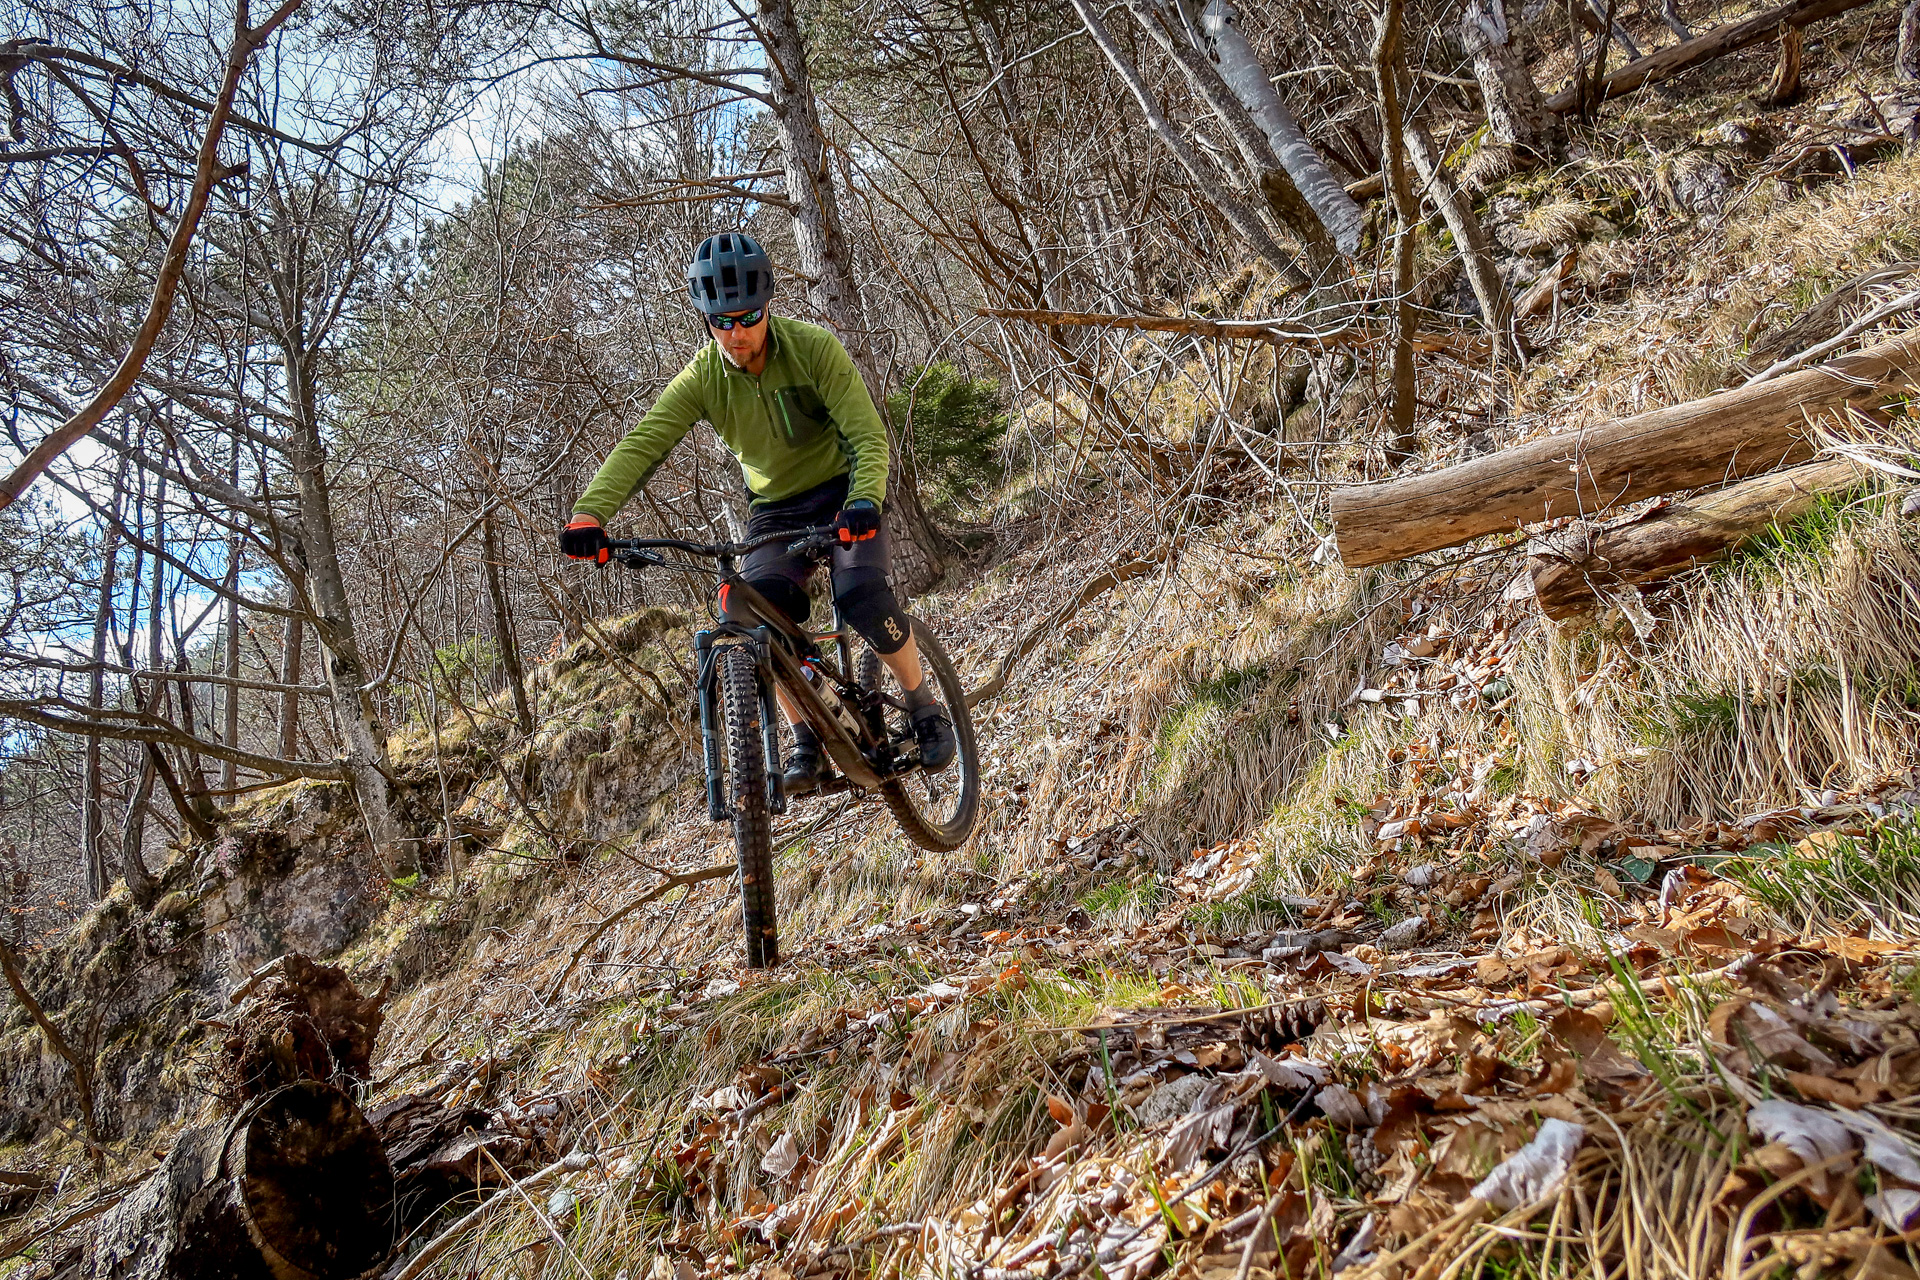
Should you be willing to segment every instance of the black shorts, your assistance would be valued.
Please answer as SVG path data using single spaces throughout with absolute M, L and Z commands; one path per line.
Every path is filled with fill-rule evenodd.
M 747 536 L 749 540 L 777 531 L 802 529 L 828 524 L 844 506 L 851 477 L 845 474 L 813 488 L 777 501 L 754 501 L 749 514 Z M 832 552 L 831 567 L 834 595 L 840 597 L 864 580 L 884 579 L 890 564 L 888 537 L 884 522 L 876 536 L 850 545 L 836 544 Z M 753 585 L 783 580 L 803 599 L 814 567 L 812 561 L 789 553 L 786 546 L 777 542 L 749 553 L 740 575 Z M 789 592 L 771 593 L 761 589 L 784 608 L 795 596 Z

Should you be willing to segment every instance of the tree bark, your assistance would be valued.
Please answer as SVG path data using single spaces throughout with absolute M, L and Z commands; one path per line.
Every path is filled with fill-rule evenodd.
M 284 619 L 281 672 L 282 683 L 295 686 L 300 683 L 305 639 L 304 617 L 297 612 Z M 300 695 L 292 691 L 282 693 L 279 726 L 279 754 L 284 758 L 297 758 L 299 746 Z M 300 603 L 297 584 L 291 599 L 296 606 Z
M 1218 339 L 1263 341 L 1277 347 L 1371 347 L 1391 338 L 1391 333 L 1353 327 L 1320 331 L 1309 328 L 1292 329 L 1277 321 L 1214 321 L 1202 317 L 1112 314 L 1009 308 L 978 308 L 975 313 L 983 317 L 1016 320 L 1043 326 L 1091 327 L 1194 334 Z M 1411 340 L 1414 350 L 1421 352 L 1446 352 L 1465 359 L 1484 358 L 1488 351 L 1482 339 L 1463 330 L 1415 334 Z
M 1693 39 L 1655 52 L 1619 67 L 1588 92 L 1589 101 L 1595 104 L 1671 78 L 1724 55 L 1775 38 L 1782 23 L 1802 28 L 1816 21 L 1859 7 L 1868 0 L 1791 0 L 1787 3 L 1737 23 L 1724 25 Z M 1575 90 L 1569 89 L 1546 100 L 1548 110 L 1563 114 L 1580 106 Z
M 328 479 L 325 473 L 327 453 L 319 428 L 316 379 L 310 363 L 314 356 L 295 326 L 284 336 L 283 364 L 293 420 L 287 453 L 299 497 L 301 537 L 299 556 L 306 585 L 352 788 L 366 824 L 375 857 L 390 878 L 408 874 L 415 868 L 415 856 L 402 837 L 390 785 L 384 733 L 366 686 L 370 677 L 360 651 L 352 609 L 338 555 Z
M 1391 437 L 1387 450 L 1390 463 L 1410 458 L 1415 449 L 1416 380 L 1412 337 L 1415 319 L 1411 295 L 1414 283 L 1416 239 L 1421 218 L 1407 169 L 1407 147 L 1400 97 L 1401 40 L 1404 0 L 1388 0 L 1375 19 L 1376 39 L 1372 49 L 1372 63 L 1381 110 L 1383 171 L 1396 213 L 1391 314 L 1393 318 L 1394 339 L 1391 354 Z
M 1778 31 L 1779 47 L 1775 67 L 1766 86 L 1760 93 L 1762 104 L 1772 108 L 1784 107 L 1797 99 L 1800 93 L 1803 37 L 1802 29 L 1783 22 Z
M 103 741 L 97 734 L 86 738 L 83 789 L 83 853 L 89 899 L 96 902 L 105 895 L 112 880 L 106 852 L 106 825 L 104 808 Z M 108 634 L 115 620 L 114 601 L 118 556 L 118 539 L 110 528 L 104 540 L 91 654 L 95 667 L 88 680 L 88 707 L 96 713 L 104 706 L 104 668 Z
M 853 270 L 851 248 L 845 233 L 810 75 L 805 38 L 791 0 L 761 0 L 756 21 L 771 68 L 773 110 L 782 143 L 788 203 L 802 272 L 809 276 L 808 300 L 842 339 L 884 416 L 886 383 Z M 894 561 L 892 578 L 908 595 L 924 591 L 939 579 L 945 568 L 939 537 L 919 502 L 917 486 L 896 444 L 892 441 L 892 472 L 885 509 Z
M 1330 498 L 1338 548 L 1348 567 L 1387 562 L 1560 516 L 1594 516 L 1612 507 L 1654 495 L 1747 477 L 1812 458 L 1814 450 L 1805 438 L 1806 416 L 1849 405 L 1876 406 L 1920 377 L 1920 330 L 1822 366 L 1573 433 L 1550 436 L 1446 469 L 1382 483 L 1335 488 Z
M 1187 172 L 1201 195 L 1216 208 L 1254 253 L 1296 287 L 1311 289 L 1313 281 L 1290 254 L 1280 247 L 1257 217 L 1229 191 L 1219 177 L 1172 125 L 1137 70 L 1118 45 L 1099 12 L 1088 0 L 1071 0 L 1076 11 L 1095 42 L 1138 103 L 1153 133 Z
M 1453 236 L 1464 270 L 1481 309 L 1482 320 L 1492 340 L 1496 366 L 1503 361 L 1517 363 L 1520 357 L 1514 326 L 1513 300 L 1496 267 L 1487 234 L 1442 162 L 1440 152 L 1424 124 L 1414 119 L 1405 129 L 1408 155 Z
M 1544 537 L 1528 561 L 1535 596 L 1543 614 L 1558 621 L 1580 612 L 1620 587 L 1653 583 L 1735 550 L 1776 523 L 1792 520 L 1812 509 L 1824 495 L 1853 488 L 1869 477 L 1869 469 L 1843 458 L 1784 469 L 1608 527 L 1579 526 Z
M 1504 0 L 1467 0 L 1460 22 L 1461 41 L 1471 58 L 1474 76 L 1480 88 L 1492 140 L 1536 162 L 1553 160 L 1565 149 L 1564 130 L 1557 115 L 1548 109 L 1528 68 L 1513 47 Z
M 1225 79 L 1208 52 L 1196 46 L 1189 33 L 1191 24 L 1176 0 L 1130 0 L 1129 7 L 1139 25 L 1181 69 L 1194 91 L 1205 102 L 1227 134 L 1280 225 L 1306 246 L 1316 275 L 1331 261 L 1333 238 L 1281 163 L 1265 132 Z M 1251 75 L 1264 82 L 1264 74 L 1256 63 Z
M 1896 56 L 1896 69 L 1902 78 L 1912 81 L 1920 81 L 1920 0 L 1907 0 L 1899 26 Z
M 1238 25 L 1238 12 L 1228 0 L 1209 0 L 1201 14 L 1201 26 L 1224 81 L 1267 138 L 1279 162 L 1339 252 L 1350 259 L 1358 255 L 1364 223 L 1364 213 L 1327 166 L 1318 149 L 1312 144 L 1277 91 Z
M 516 721 L 522 733 L 529 736 L 535 731 L 535 721 L 528 697 L 521 658 L 500 573 L 500 560 L 494 519 L 491 512 L 483 517 L 482 530 L 484 569 L 496 639 L 506 673 L 515 710 Z

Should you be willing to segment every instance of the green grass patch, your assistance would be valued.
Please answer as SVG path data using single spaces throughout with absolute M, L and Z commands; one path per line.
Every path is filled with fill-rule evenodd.
M 1891 936 L 1911 936 L 1920 926 L 1920 823 L 1911 818 L 1886 825 L 1862 839 L 1824 831 L 1790 846 L 1783 843 L 1755 846 L 1740 858 L 1727 860 L 1716 869 L 1790 924 L 1829 929 L 1865 926 Z

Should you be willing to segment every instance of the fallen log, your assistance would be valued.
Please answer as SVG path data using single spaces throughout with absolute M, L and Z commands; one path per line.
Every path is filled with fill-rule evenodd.
M 1725 483 L 1812 459 L 1814 450 L 1805 438 L 1807 416 L 1851 404 L 1876 408 L 1886 395 L 1920 381 L 1920 330 L 1912 330 L 1892 340 L 1814 368 L 1573 433 L 1550 436 L 1444 469 L 1395 480 L 1336 488 L 1330 496 L 1337 546 L 1348 567 L 1382 563 L 1561 516 L 1596 516 L 1619 505 L 1664 493 Z
M 1582 612 L 1621 587 L 1647 585 L 1738 549 L 1777 523 L 1795 519 L 1812 509 L 1825 495 L 1853 488 L 1868 477 L 1869 469 L 1843 457 L 1784 469 L 1608 526 L 1583 524 L 1543 538 L 1528 562 L 1535 597 L 1544 615 L 1558 621 Z
M 1597 102 L 1631 93 L 1650 84 L 1659 83 L 1732 52 L 1776 38 L 1782 25 L 1801 28 L 1811 23 L 1864 5 L 1868 0 L 1793 0 L 1740 22 L 1723 25 L 1701 35 L 1629 62 L 1610 73 L 1599 87 L 1589 89 L 1590 101 Z M 1576 92 L 1571 88 L 1547 98 L 1547 108 L 1562 115 L 1576 107 Z
M 348 1096 L 331 1085 L 307 1079 L 255 1100 L 229 1124 L 192 1127 L 178 1136 L 163 1164 L 104 1219 L 90 1253 L 88 1273 L 98 1280 L 338 1280 L 361 1275 L 387 1255 L 392 1245 L 392 1174 L 376 1133 Z
M 1330 346 L 1363 347 L 1389 341 L 1390 331 L 1350 327 L 1322 331 L 1309 328 L 1293 328 L 1278 320 L 1239 320 L 1217 321 L 1204 318 L 1072 312 L 1034 309 L 978 308 L 975 313 L 983 317 L 1016 320 L 1043 326 L 1091 327 L 1181 333 L 1215 338 L 1263 341 L 1276 346 Z M 1484 356 L 1489 348 L 1485 337 L 1465 332 L 1414 334 L 1413 349 L 1426 353 L 1445 352 L 1468 356 Z

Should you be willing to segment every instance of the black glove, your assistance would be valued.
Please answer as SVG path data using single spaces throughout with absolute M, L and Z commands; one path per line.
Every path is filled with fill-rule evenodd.
M 609 542 L 604 529 L 597 523 L 586 517 L 577 517 L 565 527 L 560 536 L 560 547 L 563 553 L 572 558 L 593 560 L 601 564 L 607 563 L 610 557 Z
M 840 531 L 840 542 L 847 544 L 868 540 L 876 536 L 880 528 L 881 516 L 880 508 L 872 500 L 861 498 L 849 502 L 836 517 L 835 524 Z

